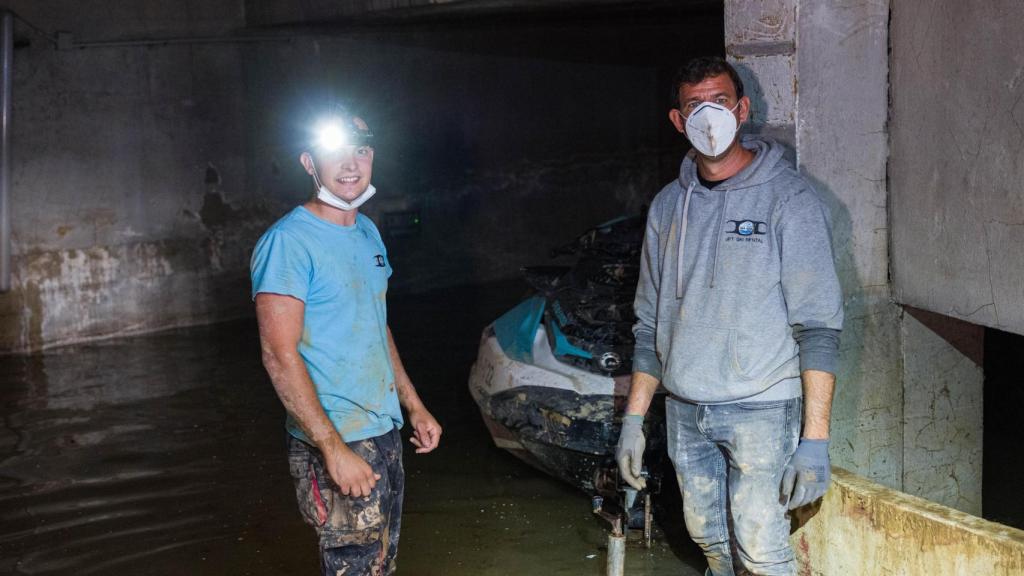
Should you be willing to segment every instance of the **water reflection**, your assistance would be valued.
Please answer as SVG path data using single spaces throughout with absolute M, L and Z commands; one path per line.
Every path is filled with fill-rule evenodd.
M 296 545 L 281 548 L 310 553 L 312 545 L 293 511 L 290 481 L 281 462 L 281 412 L 260 367 L 254 329 L 249 321 L 60 349 L 33 356 L 0 358 L 0 397 L 5 425 L 0 430 L 0 574 L 21 574 L 100 574 L 305 573 L 312 563 L 309 554 L 261 556 L 260 543 L 290 536 Z M 249 542 L 245 538 L 263 525 L 283 525 L 289 530 L 264 530 Z
M 256 329 L 252 320 L 66 348 L 26 357 L 0 357 L 0 574 L 75 575 L 311 575 L 317 571 L 315 535 L 300 519 L 284 455 L 283 412 L 260 365 Z M 401 576 L 503 576 L 507 574 L 603 574 L 604 527 L 592 516 L 587 496 L 532 469 L 493 446 L 465 385 L 475 355 L 482 326 L 519 300 L 525 288 L 508 284 L 458 289 L 389 301 L 393 327 L 406 365 L 425 401 L 446 429 L 440 450 L 424 457 L 405 451 L 407 490 L 398 565 Z M 655 549 L 626 556 L 629 574 L 701 574 L 704 566 L 687 566 L 662 541 Z

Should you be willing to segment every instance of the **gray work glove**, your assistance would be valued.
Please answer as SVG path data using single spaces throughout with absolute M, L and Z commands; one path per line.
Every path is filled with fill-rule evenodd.
M 799 445 L 789 462 L 784 469 L 781 488 L 782 496 L 788 503 L 788 509 L 792 510 L 821 498 L 827 490 L 830 482 L 830 462 L 828 452 L 829 441 L 801 438 Z
M 642 460 L 645 448 L 645 438 L 643 432 L 643 425 L 644 417 L 640 415 L 631 415 L 627 414 L 623 418 L 619 440 L 616 450 L 615 456 L 621 476 L 629 485 L 638 490 L 643 490 L 646 485 L 645 479 L 641 476 Z

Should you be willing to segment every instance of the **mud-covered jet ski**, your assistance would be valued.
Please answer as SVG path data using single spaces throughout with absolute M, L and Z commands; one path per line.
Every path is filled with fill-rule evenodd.
M 635 321 L 633 310 L 645 221 L 643 217 L 623 217 L 595 227 L 570 244 L 551 251 L 553 256 L 575 255 L 575 263 L 567 266 L 540 266 L 523 269 L 527 280 L 536 293 L 501 316 L 483 330 L 478 356 L 470 374 L 469 387 L 496 445 L 539 469 L 596 496 L 615 497 L 621 488 L 614 456 L 629 387 L 634 339 L 631 329 Z M 644 461 L 651 473 L 647 484 L 656 487 L 665 452 L 663 402 L 654 402 L 646 423 L 647 451 Z

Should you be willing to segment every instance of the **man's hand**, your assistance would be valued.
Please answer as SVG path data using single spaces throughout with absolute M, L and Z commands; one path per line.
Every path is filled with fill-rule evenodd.
M 342 493 L 347 496 L 358 497 L 369 496 L 377 481 L 381 478 L 362 457 L 343 443 L 323 453 L 327 471 Z
M 415 452 L 418 454 L 431 452 L 438 446 L 442 432 L 442 428 L 433 416 L 424 408 L 409 413 L 409 420 L 413 430 L 413 435 L 409 440 L 416 448 Z
M 413 436 L 409 439 L 416 448 L 415 452 L 419 454 L 431 452 L 439 445 L 442 429 L 436 420 L 425 407 L 418 395 L 404 367 L 400 357 L 389 326 L 387 332 L 390 357 L 394 371 L 398 397 L 401 404 L 407 411 L 410 423 L 413 429 Z
M 788 503 L 788 509 L 791 510 L 810 503 L 822 497 L 828 489 L 830 480 L 830 462 L 828 452 L 829 440 L 818 440 L 802 438 L 794 454 L 784 470 L 781 489 L 782 495 Z
M 643 426 L 644 416 L 635 414 L 627 414 L 623 418 L 619 440 L 616 451 L 616 459 L 621 476 L 629 485 L 638 490 L 643 490 L 646 485 L 645 479 L 641 476 L 642 466 L 642 460 L 645 448 L 645 438 L 643 432 Z

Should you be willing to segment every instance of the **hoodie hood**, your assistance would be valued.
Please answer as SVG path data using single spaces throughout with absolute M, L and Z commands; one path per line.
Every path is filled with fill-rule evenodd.
M 784 149 L 777 142 L 746 135 L 741 138 L 740 144 L 756 154 L 750 164 L 742 170 L 715 187 L 715 193 L 724 194 L 723 206 L 719 214 L 719 229 L 725 224 L 726 210 L 729 203 L 729 192 L 764 185 L 789 168 L 788 162 L 784 160 Z M 696 160 L 696 150 L 691 150 L 686 156 L 680 168 L 679 183 L 685 191 L 679 198 L 676 209 L 680 225 L 680 233 L 677 270 L 677 298 L 683 298 L 683 261 L 691 196 L 696 190 L 698 194 L 707 193 L 707 189 L 702 186 L 698 187 L 699 181 Z M 713 289 L 718 268 L 717 263 L 721 236 L 715 246 L 712 259 L 713 264 L 710 285 Z
M 789 168 L 789 164 L 784 158 L 784 148 L 775 141 L 762 139 L 748 135 L 741 138 L 741 145 L 756 153 L 751 163 L 738 173 L 716 186 L 715 193 L 725 195 L 719 215 L 719 228 L 724 227 L 730 192 L 764 185 Z M 680 168 L 679 183 L 684 192 L 677 201 L 676 212 L 680 227 L 677 273 L 677 298 L 683 298 L 683 261 L 686 237 L 689 221 L 689 212 L 691 197 L 693 193 L 704 194 L 710 192 L 702 186 L 698 187 L 699 181 L 695 150 L 691 150 L 686 156 Z M 713 289 L 718 267 L 717 263 L 720 244 L 720 235 L 719 242 L 715 244 L 712 259 L 713 263 L 710 284 Z
M 766 139 L 752 135 L 741 136 L 740 144 L 745 148 L 755 152 L 755 156 L 751 164 L 718 186 L 715 190 L 734 190 L 756 186 L 766 183 L 790 167 L 789 163 L 784 159 L 785 148 L 774 140 Z M 679 182 L 684 190 L 690 189 L 691 184 L 697 187 L 699 183 L 696 160 L 696 150 L 691 150 L 685 157 L 680 167 Z

